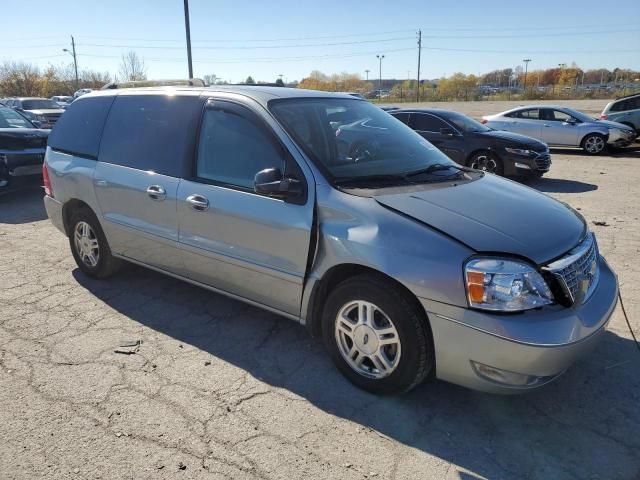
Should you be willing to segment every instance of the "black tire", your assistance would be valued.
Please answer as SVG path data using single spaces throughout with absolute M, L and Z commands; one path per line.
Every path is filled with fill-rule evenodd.
M 603 153 L 607 150 L 606 137 L 600 134 L 596 133 L 591 133 L 586 135 L 583 139 L 581 143 L 581 148 L 589 155 L 599 155 Z
M 502 161 L 495 153 L 488 151 L 480 151 L 472 154 L 467 161 L 467 166 L 490 173 L 492 173 L 500 176 L 504 176 L 504 166 Z
M 94 213 L 89 209 L 83 208 L 75 211 L 71 214 L 68 227 L 70 247 L 74 258 L 81 271 L 90 277 L 99 279 L 108 277 L 114 274 L 122 266 L 122 261 L 112 256 L 110 248 L 99 222 Z M 75 235 L 76 229 L 81 222 L 87 223 L 93 233 L 92 238 L 97 239 L 98 251 L 97 260 L 95 265 L 90 265 L 84 260 L 76 244 Z
M 422 382 L 434 367 L 433 339 L 426 317 L 414 300 L 400 288 L 381 275 L 369 274 L 362 274 L 346 280 L 337 285 L 329 295 L 326 301 L 322 317 L 322 328 L 324 341 L 333 361 L 342 374 L 355 385 L 367 391 L 377 394 L 391 394 L 407 392 Z M 344 306 L 357 300 L 374 303 L 392 322 L 398 334 L 401 347 L 401 352 L 396 368 L 385 378 L 370 378 L 352 368 L 342 356 L 336 335 L 336 326 L 338 314 Z

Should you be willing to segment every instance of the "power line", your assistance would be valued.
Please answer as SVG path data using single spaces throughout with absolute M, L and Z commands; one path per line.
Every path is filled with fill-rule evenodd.
M 259 46 L 213 46 L 209 47 L 201 46 L 193 46 L 192 49 L 209 50 L 244 50 L 267 49 L 296 48 L 310 48 L 315 47 L 338 46 L 375 43 L 390 42 L 412 39 L 414 37 L 398 37 L 394 38 L 345 42 L 322 43 L 312 44 L 297 44 L 281 45 Z M 82 45 L 86 47 L 113 48 L 148 49 L 175 50 L 182 50 L 183 46 L 159 46 L 155 45 L 151 46 L 137 45 L 111 44 L 101 44 L 83 43 Z
M 453 35 L 446 36 L 438 35 L 425 35 L 426 38 L 443 39 L 468 39 L 491 38 L 505 38 L 509 39 L 513 38 L 548 37 L 564 37 L 568 36 L 585 35 L 591 36 L 596 35 L 615 33 L 640 33 L 640 30 L 636 29 L 617 29 L 615 30 L 592 31 L 584 32 L 568 32 L 564 33 L 560 32 L 554 33 L 544 33 L 542 34 L 538 33 L 522 34 L 478 35 L 465 35 L 467 36 Z

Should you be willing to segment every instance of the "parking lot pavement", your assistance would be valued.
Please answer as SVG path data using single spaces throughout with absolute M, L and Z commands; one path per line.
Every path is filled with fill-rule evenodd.
M 357 390 L 339 375 L 320 346 L 296 323 L 133 265 L 109 281 L 88 280 L 75 266 L 66 241 L 45 218 L 39 189 L 0 197 L 0 479 L 79 478 L 346 479 L 640 479 L 640 357 L 618 308 L 602 341 L 592 353 L 552 384 L 527 396 L 504 397 L 478 393 L 441 382 L 430 382 L 403 396 L 377 397 Z M 601 250 L 619 274 L 622 294 L 633 326 L 640 333 L 640 227 L 638 205 L 640 178 L 640 152 L 627 151 L 615 156 L 585 157 L 577 151 L 554 152 L 551 174 L 529 185 L 578 208 L 597 234 Z

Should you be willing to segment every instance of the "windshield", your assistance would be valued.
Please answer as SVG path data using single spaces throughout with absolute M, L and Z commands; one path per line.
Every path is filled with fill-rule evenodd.
M 491 128 L 487 127 L 479 122 L 465 115 L 453 112 L 447 112 L 447 113 L 440 114 L 448 121 L 464 132 L 487 132 L 492 130 Z
M 10 108 L 6 107 L 0 106 L 0 128 L 34 128 L 32 124 L 24 117 Z
M 25 110 L 52 109 L 59 109 L 59 105 L 52 101 L 47 99 L 37 99 L 33 100 L 26 100 L 22 101 L 22 108 Z
M 594 118 L 590 117 L 587 115 L 583 113 L 576 110 L 574 110 L 570 108 L 564 108 L 561 110 L 582 122 L 590 122 L 594 121 Z
M 455 165 L 452 161 L 411 129 L 379 108 L 365 101 L 354 99 L 308 98 L 279 100 L 270 102 L 269 107 L 278 120 L 299 145 L 320 167 L 329 173 L 333 180 L 360 178 L 388 175 L 402 175 L 424 169 L 434 164 Z

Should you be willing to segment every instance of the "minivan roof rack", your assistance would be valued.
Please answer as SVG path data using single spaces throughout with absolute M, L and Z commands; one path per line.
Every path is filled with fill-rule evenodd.
M 108 83 L 101 87 L 101 90 L 117 89 L 124 88 L 152 87 L 155 86 L 192 86 L 203 87 L 207 86 L 203 80 L 198 78 L 192 78 L 190 79 L 162 80 L 146 80 L 136 81 L 114 82 Z

